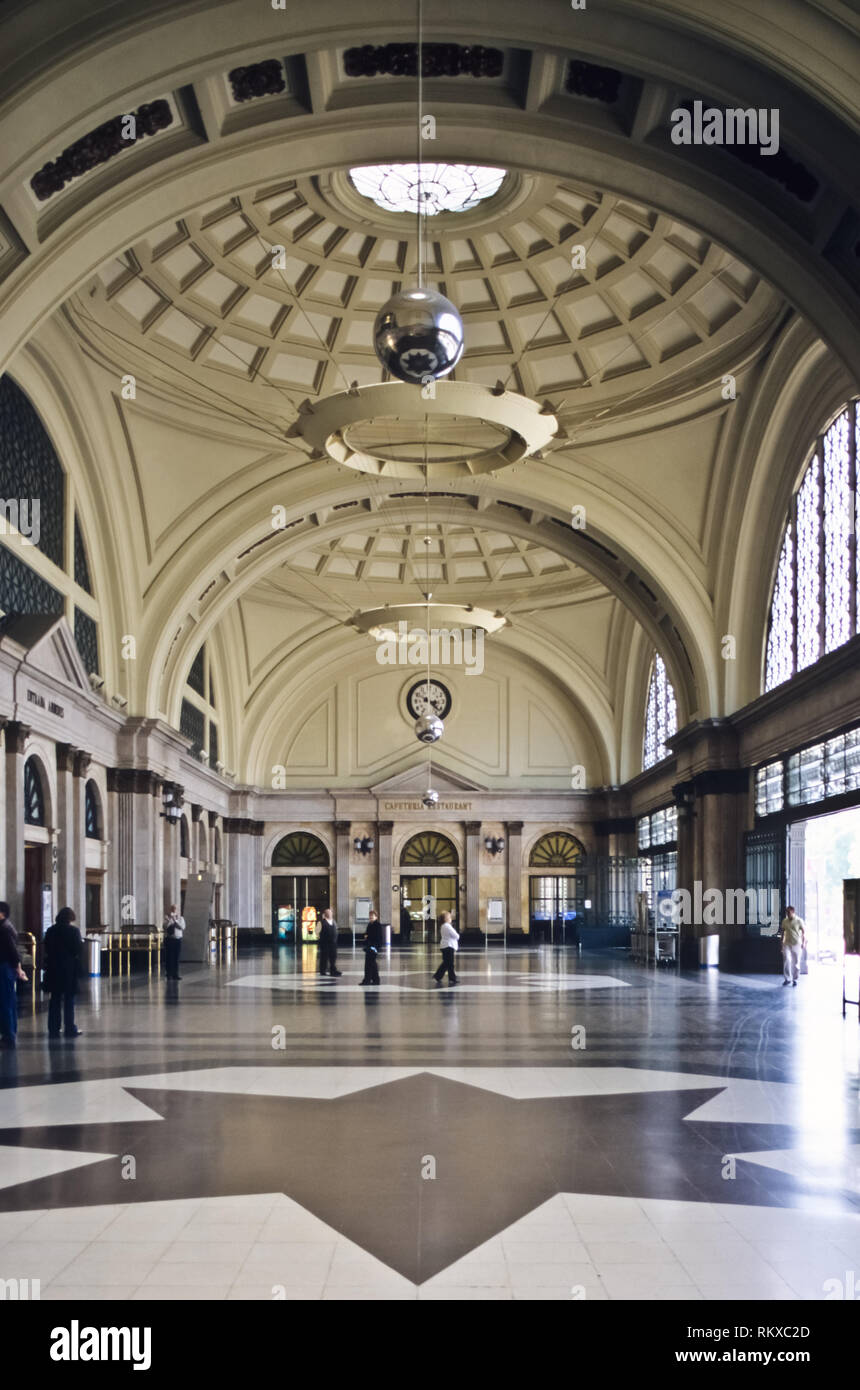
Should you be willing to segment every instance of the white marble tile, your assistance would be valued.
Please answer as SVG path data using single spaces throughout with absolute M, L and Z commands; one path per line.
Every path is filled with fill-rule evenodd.
M 334 1237 L 328 1245 L 321 1242 L 289 1242 L 257 1243 L 251 1248 L 237 1276 L 237 1281 L 259 1283 L 268 1281 L 273 1284 L 292 1285 L 302 1283 L 306 1278 L 325 1282 L 334 1256 L 336 1243 Z
M 137 1286 L 133 1284 L 121 1285 L 110 1284 L 104 1285 L 94 1285 L 64 1284 L 60 1282 L 55 1281 L 42 1290 L 41 1296 L 43 1301 L 55 1301 L 64 1302 L 74 1305 L 82 1301 L 126 1301 L 132 1298 Z
M 322 1298 L 323 1288 L 322 1278 L 288 1286 L 278 1286 L 276 1299 L 272 1284 L 250 1282 L 246 1284 L 237 1282 L 231 1288 L 228 1295 L 229 1301 L 260 1301 L 271 1302 L 318 1301 Z
M 225 1301 L 230 1291 L 230 1282 L 217 1283 L 198 1277 L 195 1283 L 189 1275 L 189 1282 L 168 1286 L 146 1283 L 138 1288 L 132 1296 L 131 1301 L 138 1302 L 156 1301 L 160 1302 L 213 1301 Z
M 44 1286 L 72 1266 L 75 1260 L 90 1244 L 86 1238 L 67 1240 L 50 1239 L 46 1240 L 32 1240 L 26 1232 L 20 1237 L 7 1242 L 0 1249 L 0 1273 L 4 1278 L 39 1279 Z
M 125 1285 L 131 1282 L 140 1287 L 150 1271 L 162 1257 L 168 1243 L 164 1241 L 138 1242 L 97 1242 L 92 1244 L 63 1267 L 62 1279 L 65 1284 L 112 1284 Z

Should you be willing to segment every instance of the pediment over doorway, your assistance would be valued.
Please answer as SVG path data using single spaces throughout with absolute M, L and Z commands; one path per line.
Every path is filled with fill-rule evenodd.
M 427 763 L 423 761 L 373 786 L 369 789 L 374 796 L 422 794 L 427 789 Z M 432 775 L 432 785 L 441 795 L 465 792 L 487 792 L 486 786 L 452 772 L 434 768 Z

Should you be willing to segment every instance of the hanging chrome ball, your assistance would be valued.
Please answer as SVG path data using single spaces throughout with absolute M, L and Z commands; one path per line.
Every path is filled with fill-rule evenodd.
M 391 375 L 407 383 L 422 385 L 429 379 L 438 379 L 448 374 L 460 360 L 464 345 L 463 323 L 455 306 L 439 292 L 425 288 L 413 288 L 399 291 L 380 310 L 374 326 L 374 347 L 379 360 Z
M 432 744 L 440 739 L 444 731 L 443 721 L 431 711 L 427 711 L 419 717 L 414 726 L 414 732 L 419 741 L 426 744 Z
M 437 805 L 439 800 L 439 792 L 433 789 L 428 789 L 422 797 L 422 804 L 427 809 L 431 809 Z

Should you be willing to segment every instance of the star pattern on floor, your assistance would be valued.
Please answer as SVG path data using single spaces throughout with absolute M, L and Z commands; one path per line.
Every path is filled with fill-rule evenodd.
M 416 1285 L 425 1281 L 560 1192 L 785 1207 L 796 1205 L 804 1190 L 801 1178 L 761 1167 L 761 1151 L 790 1149 L 795 1132 L 789 1125 L 724 1123 L 686 1118 L 722 1092 L 721 1084 L 693 1089 L 516 1099 L 467 1083 L 424 1072 L 327 1099 L 124 1086 L 125 1093 L 162 1118 L 0 1129 L 0 1145 L 76 1153 L 79 1166 L 0 1189 L 0 1212 L 282 1192 Z M 741 1132 L 755 1161 L 745 1164 L 737 1143 Z M 134 1159 L 135 1178 L 127 1178 L 129 1156 Z

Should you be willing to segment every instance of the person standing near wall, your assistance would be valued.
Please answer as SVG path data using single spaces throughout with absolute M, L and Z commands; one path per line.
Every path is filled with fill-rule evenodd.
M 185 929 L 185 920 L 174 903 L 165 919 L 163 928 L 165 937 L 165 973 L 168 980 L 180 981 L 179 962 L 181 950 L 181 944 Z
M 383 949 L 384 941 L 383 925 L 380 921 L 377 912 L 370 910 L 365 937 L 365 960 L 364 977 L 360 983 L 362 985 L 379 985 L 380 981 L 378 969 L 378 954 Z
M 56 922 L 47 930 L 44 940 L 44 987 L 51 993 L 48 1020 L 48 1034 L 53 1037 L 59 1036 L 61 1020 L 67 1037 L 80 1036 L 80 1031 L 75 1022 L 75 997 L 83 950 L 83 943 L 80 931 L 75 925 L 76 917 L 72 909 L 65 907 L 58 912 Z
M 454 967 L 455 954 L 459 945 L 459 934 L 453 925 L 451 913 L 446 911 L 441 914 L 440 925 L 440 942 L 442 954 L 442 962 L 433 977 L 440 984 L 447 971 L 450 984 L 455 986 L 458 982 Z
M 336 968 L 337 950 L 337 924 L 333 917 L 332 908 L 326 908 L 323 913 L 319 929 L 319 957 L 318 966 L 320 975 L 329 974 L 338 978 L 342 973 Z
M 781 924 L 780 930 L 784 965 L 784 987 L 790 985 L 796 987 L 800 970 L 801 951 L 806 944 L 805 923 L 803 919 L 796 915 L 794 907 L 790 905 L 786 909 L 786 915 Z
M 0 1047 L 15 1048 L 17 1040 L 17 980 L 26 981 L 27 977 L 22 967 L 18 951 L 17 934 L 11 921 L 9 904 L 3 900 L 0 904 Z

